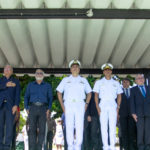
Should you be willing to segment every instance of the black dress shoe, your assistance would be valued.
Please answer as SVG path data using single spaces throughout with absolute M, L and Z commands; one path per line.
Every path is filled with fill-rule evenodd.
M 146 148 L 143 150 L 150 150 L 150 145 L 148 145 L 144 147 Z

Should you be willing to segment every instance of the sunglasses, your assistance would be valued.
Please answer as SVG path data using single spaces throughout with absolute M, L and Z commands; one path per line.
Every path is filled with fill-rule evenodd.
M 36 72 L 36 75 L 43 75 L 43 72 Z

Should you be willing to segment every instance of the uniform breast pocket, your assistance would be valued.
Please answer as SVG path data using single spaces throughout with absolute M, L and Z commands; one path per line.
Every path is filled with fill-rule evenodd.
M 78 89 L 83 90 L 81 91 L 85 90 L 85 84 L 83 83 L 78 83 L 77 85 Z
M 113 93 L 117 94 L 117 92 L 118 90 L 116 85 L 111 85 L 111 87 L 110 88 Z
M 70 83 L 66 83 L 65 88 L 65 90 L 69 90 L 71 87 L 71 83 L 69 82 Z
M 108 92 L 108 88 L 105 86 L 101 85 L 99 88 L 99 93 L 103 94 L 101 93 L 107 93 Z

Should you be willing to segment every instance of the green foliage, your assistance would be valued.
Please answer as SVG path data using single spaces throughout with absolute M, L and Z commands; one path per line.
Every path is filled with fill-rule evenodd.
M 23 115 L 20 115 L 19 126 L 19 131 L 22 131 L 23 127 L 26 123 L 26 120 L 21 116 Z

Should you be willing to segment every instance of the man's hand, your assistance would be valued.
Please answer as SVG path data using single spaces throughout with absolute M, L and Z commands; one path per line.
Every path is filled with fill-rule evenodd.
M 96 93 L 95 91 L 95 102 L 97 111 L 99 116 L 100 116 L 101 108 L 100 110 L 99 103 L 99 93 Z
M 88 116 L 87 119 L 88 122 L 91 122 L 92 121 L 91 116 Z
M 18 106 L 14 105 L 16 106 L 13 106 L 12 111 L 13 116 L 17 111 Z
M 50 118 L 50 114 L 51 114 L 50 110 L 47 110 L 46 113 L 47 120 L 48 119 Z
M 29 109 L 26 109 L 27 114 L 29 115 Z
M 65 115 L 65 107 L 62 108 L 62 109 Z
M 17 85 L 11 81 L 10 81 L 6 83 L 6 87 L 15 87 Z
M 136 114 L 132 114 L 132 116 L 135 121 L 136 123 L 138 118 Z
M 117 121 L 119 121 L 119 116 L 120 118 L 119 114 L 119 111 L 120 107 L 117 107 Z
M 57 93 L 58 99 L 60 103 L 62 109 L 65 114 L 65 108 L 63 102 L 62 93 L 58 92 Z
M 15 118 L 15 122 L 17 122 L 19 120 L 20 114 L 17 110 L 16 113 Z

